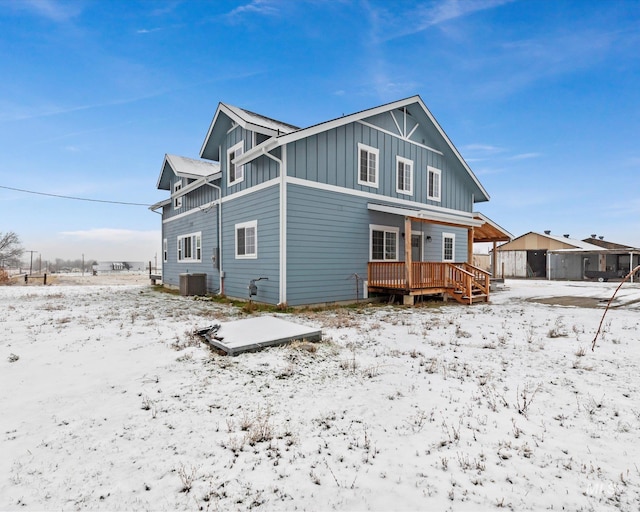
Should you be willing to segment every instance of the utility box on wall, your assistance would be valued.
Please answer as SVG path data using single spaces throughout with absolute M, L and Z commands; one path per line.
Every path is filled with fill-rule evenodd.
M 180 287 L 180 295 L 185 296 L 202 296 L 206 295 L 206 273 L 184 273 L 179 275 L 180 279 L 179 289 Z

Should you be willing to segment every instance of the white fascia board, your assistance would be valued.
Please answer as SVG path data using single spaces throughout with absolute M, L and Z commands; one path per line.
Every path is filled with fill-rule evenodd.
M 419 96 L 415 96 L 416 99 L 440 134 L 461 163 L 469 175 L 485 197 L 485 200 L 490 200 L 489 194 L 479 181 L 457 149 L 430 111 Z
M 164 172 L 165 166 L 167 163 L 168 156 L 169 155 L 165 154 L 163 160 L 163 161 L 157 182 L 156 187 L 158 189 L 160 189 L 160 184 L 162 180 L 162 177 Z
M 379 204 L 373 203 L 368 203 L 368 209 L 374 211 L 424 220 L 438 222 L 443 222 L 458 225 L 462 227 L 480 227 L 484 222 L 476 220 L 468 216 L 447 214 L 423 209 L 417 210 Z
M 199 153 L 200 158 L 204 158 L 203 155 L 206 146 L 211 136 L 214 127 L 216 123 L 220 113 L 221 109 L 224 104 L 220 101 L 215 113 L 204 140 Z
M 479 212 L 474 212 L 473 215 L 475 217 L 490 225 L 494 228 L 506 234 L 513 240 L 513 235 L 509 232 L 493 221 L 485 215 Z
M 221 178 L 222 174 L 223 173 L 219 172 L 211 176 L 205 177 L 199 177 L 193 182 L 186 186 L 181 188 L 177 193 L 172 194 L 172 197 L 179 197 L 183 196 L 192 191 L 202 186 L 208 182 L 211 182 Z
M 490 200 L 489 194 L 479 181 L 450 139 L 430 111 L 426 106 L 419 95 L 416 95 L 411 97 L 338 118 L 328 121 L 284 135 L 276 138 L 278 145 L 287 144 L 294 141 L 320 133 L 385 112 L 408 106 L 415 103 L 419 104 L 445 141 L 484 196 L 485 200 Z
M 167 205 L 171 204 L 171 199 L 166 199 L 152 205 L 148 208 L 149 210 L 154 211 L 158 209 Z
M 269 152 L 278 146 L 278 141 L 276 138 L 272 138 L 265 141 L 259 145 L 252 148 L 235 159 L 234 159 L 233 163 L 236 165 L 243 165 L 248 163 L 254 160 L 260 156 Z
M 383 105 L 331 120 L 281 136 L 278 138 L 279 144 L 285 144 L 307 137 L 330 130 L 334 128 L 388 111 L 403 107 L 419 101 L 423 105 L 418 95 L 408 98 Z

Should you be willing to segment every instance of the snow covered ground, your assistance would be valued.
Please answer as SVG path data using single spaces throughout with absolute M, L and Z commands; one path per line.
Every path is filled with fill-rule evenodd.
M 117 285 L 87 277 L 80 285 L 0 286 L 0 509 L 5 510 L 198 510 L 588 510 L 640 509 L 640 386 L 640 285 L 625 284 L 608 315 L 594 353 L 590 346 L 605 304 L 618 283 L 561 283 L 541 281 L 508 281 L 505 290 L 492 294 L 492 303 L 470 306 L 437 303 L 409 308 L 381 305 L 290 313 L 282 317 L 324 331 L 323 343 L 302 343 L 231 357 L 214 354 L 192 335 L 193 328 L 244 316 L 238 308 L 156 291 L 143 279 Z

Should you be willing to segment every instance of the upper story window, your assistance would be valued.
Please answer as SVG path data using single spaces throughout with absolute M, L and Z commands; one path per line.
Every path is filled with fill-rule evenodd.
M 427 169 L 428 176 L 427 183 L 427 199 L 440 202 L 441 200 L 441 170 L 428 166 Z
M 396 192 L 404 194 L 413 194 L 413 161 L 399 156 L 396 156 Z
M 358 143 L 358 184 L 374 187 L 378 187 L 379 150 L 360 143 Z
M 163 261 L 166 262 L 168 261 L 168 241 L 165 237 L 165 239 L 163 239 Z
M 178 236 L 177 239 L 177 252 L 178 250 L 177 258 L 178 262 L 201 262 L 201 232 Z
M 447 233 L 443 233 L 443 254 L 442 258 L 443 262 L 453 262 L 455 259 L 455 234 Z
M 176 196 L 178 197 L 174 197 L 173 203 L 174 209 L 178 209 L 182 207 L 182 196 Z M 183 183 L 182 182 L 182 178 L 174 183 L 173 192 L 174 190 L 174 195 L 179 192 L 182 188 Z
M 244 142 L 242 141 L 235 145 L 227 151 L 227 159 L 228 181 L 228 185 L 233 185 L 243 181 L 244 179 L 244 166 L 238 166 L 231 162 L 244 153 Z
M 236 242 L 236 259 L 253 259 L 257 258 L 257 220 L 255 220 L 250 222 L 235 224 Z
M 370 240 L 370 249 L 371 261 L 383 261 L 388 260 L 393 261 L 397 261 L 398 247 L 398 228 L 383 226 L 370 225 L 370 231 L 371 235 Z

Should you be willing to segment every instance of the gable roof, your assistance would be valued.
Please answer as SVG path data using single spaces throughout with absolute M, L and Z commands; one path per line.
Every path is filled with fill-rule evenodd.
M 176 176 L 193 179 L 197 179 L 211 177 L 220 171 L 220 164 L 217 162 L 212 162 L 184 157 L 175 155 L 165 154 L 165 155 L 157 185 L 158 189 L 169 190 L 171 173 L 175 174 Z
M 244 129 L 262 134 L 271 137 L 290 133 L 299 129 L 298 127 L 228 104 L 220 102 L 215 113 L 200 151 L 200 157 L 212 160 L 220 160 L 219 149 L 222 139 L 226 134 L 228 129 L 235 125 L 241 126 Z M 219 126 L 218 130 L 214 129 Z
M 261 155 L 283 145 L 320 133 L 386 112 L 414 105 L 419 108 L 411 113 L 415 116 L 429 121 L 435 128 L 455 157 L 461 164 L 477 188 L 478 193 L 475 197 L 475 202 L 488 201 L 490 196 L 475 175 L 452 142 L 426 106 L 419 95 L 410 97 L 316 124 L 306 128 L 297 129 L 291 125 L 281 124 L 289 130 L 281 130 L 272 134 L 271 138 L 247 151 L 235 160 L 235 164 L 241 165 L 249 162 Z M 212 140 L 213 128 L 221 111 L 229 115 L 237 115 L 239 120 L 243 120 L 236 111 L 240 111 L 248 115 L 257 115 L 235 107 L 231 108 L 224 103 L 220 103 L 202 148 L 200 156 L 204 158 L 219 158 L 216 140 Z M 240 126 L 251 128 L 248 119 L 244 119 L 245 125 Z
M 565 246 L 564 249 L 574 249 L 592 251 L 597 251 L 601 249 L 601 247 L 580 240 L 574 239 L 568 237 L 530 231 L 498 247 L 497 250 L 509 250 L 509 245 L 522 245 L 517 243 L 522 240 L 522 239 L 531 235 L 548 239 L 559 243 Z M 539 250 L 544 250 L 544 247 L 538 247 Z M 525 250 L 519 248 L 517 249 L 510 249 L 513 250 Z M 532 246 L 530 250 L 537 250 Z M 548 250 L 559 250 L 557 249 L 551 249 L 545 248 Z

